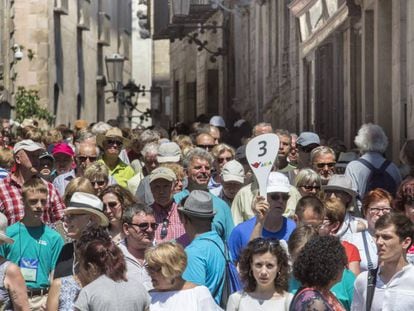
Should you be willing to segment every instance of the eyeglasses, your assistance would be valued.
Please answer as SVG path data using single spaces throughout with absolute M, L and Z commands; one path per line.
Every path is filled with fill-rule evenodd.
M 290 197 L 289 194 L 285 193 L 271 193 L 273 194 L 268 194 L 268 198 L 269 196 L 272 200 L 276 201 L 282 199 L 283 201 L 287 201 L 289 198 Z
M 378 214 L 382 212 L 383 214 L 390 213 L 391 209 L 391 207 L 386 207 L 382 208 L 376 207 L 371 207 L 370 210 L 370 212 L 374 214 Z
M 333 168 L 336 164 L 336 162 L 331 162 L 329 163 L 315 163 L 315 166 L 320 169 L 325 168 L 323 167 L 328 166 L 328 168 Z
M 147 264 L 146 263 L 145 267 L 148 272 L 156 273 L 161 271 L 161 267 L 157 266 L 151 266 Z
M 230 157 L 227 157 L 223 158 L 217 158 L 217 160 L 220 164 L 224 162 L 224 161 L 228 162 L 232 160 L 234 158 Z
M 115 144 L 119 146 L 122 146 L 123 145 L 122 141 L 119 140 L 109 139 L 105 141 L 107 142 L 106 143 L 109 145 L 115 145 Z
M 154 222 L 152 223 L 146 222 L 142 222 L 144 223 L 136 224 L 132 223 L 128 223 L 128 225 L 132 226 L 136 226 L 137 227 L 141 230 L 143 230 L 144 231 L 149 229 L 147 228 L 151 227 L 152 230 L 156 230 L 158 228 L 159 224 Z
M 168 235 L 168 231 L 169 219 L 164 219 L 162 223 L 162 226 L 160 234 L 161 239 L 163 239 Z
M 310 153 L 314 148 L 315 147 L 311 145 L 313 144 L 306 146 L 296 145 L 298 146 L 298 150 L 299 150 L 306 153 Z
M 93 162 L 97 160 L 97 157 L 95 156 L 78 156 L 77 159 L 81 162 L 85 162 L 88 158 L 90 162 Z
M 105 206 L 109 207 L 110 209 L 114 209 L 119 203 L 120 202 L 107 202 L 109 203 L 105 203 Z
M 208 150 L 213 148 L 215 145 L 205 145 L 199 144 L 201 145 L 197 145 L 197 147 Z
M 105 180 L 94 180 L 96 181 L 91 181 L 92 186 L 93 186 L 97 185 L 102 187 L 103 186 L 107 183 L 106 182 Z
M 301 185 L 303 186 L 299 186 L 301 187 L 308 191 L 314 190 L 314 189 L 318 191 L 319 191 L 321 187 L 319 186 L 305 185 Z

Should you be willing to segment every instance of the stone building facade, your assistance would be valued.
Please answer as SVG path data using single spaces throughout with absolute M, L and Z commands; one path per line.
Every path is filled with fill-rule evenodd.
M 70 124 L 79 117 L 92 122 L 125 116 L 124 107 L 110 99 L 111 93 L 107 93 L 106 80 L 105 57 L 117 52 L 126 58 L 124 65 L 124 81 L 131 77 L 131 0 L 101 0 L 97 1 L 83 0 L 74 1 L 68 0 L 42 1 L 7 0 L 2 2 L 1 13 L 2 18 L 1 41 L 2 84 L 8 101 L 13 104 L 14 94 L 18 86 L 39 90 L 40 103 L 56 116 L 55 124 Z M 12 47 L 16 45 L 23 47 L 24 57 L 20 60 L 14 60 Z

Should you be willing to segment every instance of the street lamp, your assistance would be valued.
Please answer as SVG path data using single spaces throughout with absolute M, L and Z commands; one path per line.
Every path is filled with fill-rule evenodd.
M 151 92 L 151 90 L 147 90 L 144 85 L 139 84 L 137 85 L 133 80 L 129 80 L 125 86 L 123 83 L 123 70 L 125 58 L 118 54 L 113 54 L 113 55 L 105 57 L 105 60 L 107 72 L 107 80 L 111 86 L 111 89 L 105 92 L 110 92 L 114 95 L 105 101 L 109 104 L 111 99 L 112 99 L 128 109 L 128 119 L 132 119 L 132 111 L 135 110 L 141 114 L 140 119 L 143 120 L 148 120 L 152 112 L 148 109 L 144 111 L 138 109 L 138 98 L 141 93 L 144 97 L 146 92 Z

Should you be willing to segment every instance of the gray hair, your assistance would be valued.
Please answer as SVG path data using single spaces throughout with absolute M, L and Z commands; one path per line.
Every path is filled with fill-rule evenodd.
M 204 149 L 197 147 L 189 151 L 188 152 L 184 158 L 183 162 L 183 166 L 186 170 L 187 169 L 194 158 L 199 158 L 205 160 L 207 160 L 210 166 L 212 166 L 213 160 L 214 160 L 212 155 Z
M 312 185 L 316 183 L 319 187 L 322 184 L 320 175 L 318 174 L 313 170 L 309 168 L 304 168 L 306 169 L 301 169 L 297 175 L 294 182 L 294 186 L 297 188 L 307 185 Z
M 134 203 L 134 204 L 127 206 L 123 212 L 122 217 L 122 223 L 132 223 L 133 219 L 134 216 L 142 213 L 146 215 L 154 215 L 154 212 L 152 208 L 147 205 L 143 203 Z
M 254 126 L 252 131 L 252 135 L 255 136 L 257 135 L 256 130 L 257 132 L 257 128 L 262 127 L 270 127 L 272 129 L 271 131 L 273 132 L 273 128 L 271 124 L 272 123 L 265 122 L 261 122 L 259 123 L 258 123 Z
M 145 145 L 146 144 L 153 142 L 158 142 L 160 139 L 160 134 L 156 131 L 148 129 L 147 129 L 140 134 L 140 137 L 141 143 Z
M 314 159 L 321 154 L 332 154 L 336 160 L 336 155 L 334 150 L 331 148 L 327 146 L 320 146 L 315 148 L 311 151 L 310 158 L 311 163 L 313 163 Z
M 109 124 L 102 121 L 98 122 L 92 126 L 91 131 L 94 135 L 105 134 L 108 130 L 112 128 Z
M 388 139 L 383 129 L 378 125 L 372 123 L 368 123 L 362 125 L 358 132 L 357 136 L 355 138 L 354 143 L 362 153 L 371 152 L 376 152 L 383 153 L 386 151 L 388 144 Z
M 149 153 L 153 153 L 157 154 L 158 152 L 159 144 L 154 142 L 150 142 L 152 143 L 146 143 L 141 152 L 141 155 L 144 156 Z

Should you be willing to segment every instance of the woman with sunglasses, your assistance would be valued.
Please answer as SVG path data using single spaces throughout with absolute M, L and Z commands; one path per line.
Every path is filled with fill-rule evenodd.
M 320 176 L 313 170 L 309 168 L 305 168 L 300 170 L 295 179 L 294 185 L 298 190 L 302 197 L 304 196 L 311 195 L 315 196 L 319 194 L 321 189 L 322 182 Z
M 182 246 L 174 242 L 163 242 L 147 250 L 145 254 L 146 266 L 148 272 L 152 279 L 154 289 L 149 292 L 151 299 L 150 311 L 170 310 L 191 311 L 204 310 L 209 311 L 222 310 L 216 303 L 208 289 L 204 286 L 199 286 L 190 282 L 185 281 L 182 276 L 187 264 L 187 256 Z
M 274 310 L 289 311 L 289 306 L 292 299 L 293 295 L 288 293 L 288 275 L 289 267 L 287 254 L 277 239 L 271 239 L 258 238 L 249 242 L 249 243 L 240 256 L 240 260 L 238 266 L 241 278 L 245 286 L 243 291 L 237 292 L 230 295 L 226 311 Z
M 109 173 L 108 169 L 105 165 L 104 163 L 98 162 L 94 162 L 85 170 L 84 175 L 85 178 L 89 179 L 94 189 L 95 193 L 95 195 L 100 196 L 103 189 L 104 189 L 110 184 L 109 179 Z
M 214 172 L 213 172 L 208 185 L 208 189 L 213 189 L 221 186 L 222 183 L 221 176 L 222 169 L 225 164 L 235 158 L 235 149 L 230 146 L 226 144 L 222 143 L 217 145 L 212 149 L 211 153 L 213 156 L 214 160 L 213 164 L 214 168 Z
M 108 217 L 109 221 L 109 225 L 108 229 L 113 241 L 117 244 L 124 238 L 122 227 L 122 218 L 123 212 L 126 207 L 136 202 L 135 199 L 129 191 L 125 189 L 118 185 L 112 185 L 105 188 L 101 193 L 100 197 L 104 205 L 104 214 Z

